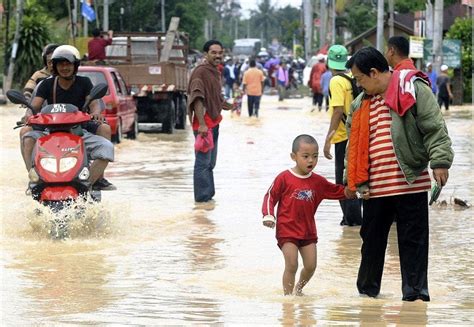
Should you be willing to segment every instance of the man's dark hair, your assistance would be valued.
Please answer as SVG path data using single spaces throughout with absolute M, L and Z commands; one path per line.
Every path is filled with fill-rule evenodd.
M 217 40 L 210 40 L 206 42 L 203 47 L 203 51 L 207 53 L 212 45 L 219 45 L 222 49 L 223 47 L 223 46 L 221 42 Z
M 374 68 L 381 72 L 385 72 L 389 71 L 389 67 L 388 63 L 383 54 L 376 49 L 372 47 L 366 47 L 359 50 L 350 58 L 346 64 L 346 68 L 351 69 L 355 64 L 362 73 L 366 75 L 370 75 L 370 69 Z
M 399 56 L 408 57 L 409 53 L 409 42 L 405 37 L 401 36 L 394 36 L 388 39 L 387 46 L 389 47 L 393 47 Z
M 100 36 L 101 32 L 101 30 L 97 28 L 94 28 L 92 31 L 92 33 L 93 37 L 97 37 Z
M 250 67 L 256 67 L 256 60 L 254 59 L 250 59 L 249 64 Z
M 294 139 L 292 146 L 292 151 L 293 153 L 297 153 L 300 147 L 300 143 L 315 144 L 317 147 L 318 145 L 318 144 L 315 138 L 310 135 L 306 134 L 301 134 Z

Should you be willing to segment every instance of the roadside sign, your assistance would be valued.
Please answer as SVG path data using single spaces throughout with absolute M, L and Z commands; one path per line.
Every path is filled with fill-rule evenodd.
M 409 57 L 412 58 L 423 58 L 423 38 L 421 37 L 414 36 L 410 36 L 409 45 Z
M 457 68 L 461 67 L 461 40 L 449 39 L 445 39 L 442 44 L 443 58 L 442 63 L 446 65 L 451 68 Z M 429 39 L 424 39 L 424 55 L 423 57 L 425 62 L 433 62 L 434 53 L 433 52 L 433 40 Z

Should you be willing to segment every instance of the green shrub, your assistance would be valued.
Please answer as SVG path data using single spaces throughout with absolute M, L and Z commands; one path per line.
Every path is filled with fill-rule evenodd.
M 456 18 L 454 23 L 447 32 L 445 37 L 451 39 L 458 39 L 462 41 L 461 58 L 462 72 L 464 89 L 463 96 L 464 102 L 472 102 L 472 38 L 473 18 Z

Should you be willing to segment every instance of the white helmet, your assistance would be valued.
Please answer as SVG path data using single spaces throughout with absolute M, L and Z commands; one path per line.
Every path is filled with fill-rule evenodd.
M 57 47 L 54 51 L 51 58 L 53 65 L 53 73 L 58 74 L 56 67 L 56 66 L 58 62 L 67 61 L 73 64 L 74 64 L 75 68 L 74 74 L 76 74 L 80 63 L 80 54 L 78 50 L 78 49 L 73 46 L 69 45 L 62 45 L 58 47 Z

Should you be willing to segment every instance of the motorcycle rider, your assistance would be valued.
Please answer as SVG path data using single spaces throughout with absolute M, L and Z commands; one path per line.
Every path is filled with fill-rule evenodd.
M 42 58 L 44 65 L 42 69 L 35 72 L 30 78 L 24 86 L 23 93 L 28 101 L 30 102 L 35 89 L 38 84 L 43 80 L 47 78 L 53 74 L 52 67 L 52 63 L 51 58 L 54 51 L 60 45 L 56 44 L 49 44 L 44 47 L 42 54 Z M 23 126 L 19 132 L 21 152 L 24 160 L 25 160 L 23 143 L 22 141 L 25 134 L 33 130 L 32 126 Z M 28 116 L 28 108 L 27 111 L 21 119 L 22 122 L 26 122 Z
M 55 49 L 51 57 L 52 63 L 52 69 L 55 76 L 45 79 L 38 87 L 37 91 L 31 102 L 33 108 L 33 112 L 29 109 L 27 113 L 28 116 L 39 112 L 45 100 L 50 104 L 55 103 L 70 103 L 81 109 L 85 103 L 87 95 L 89 94 L 93 86 L 89 78 L 77 75 L 78 68 L 80 63 L 80 56 L 79 52 L 75 47 L 67 45 L 62 45 Z M 108 125 L 102 124 L 103 120 L 101 113 L 101 108 L 98 100 L 93 100 L 89 105 L 92 121 L 83 126 L 83 138 L 86 150 L 93 162 L 90 167 L 90 174 L 89 181 L 92 186 L 102 175 L 109 162 L 114 161 L 114 149 L 113 144 L 109 141 L 111 132 Z M 27 133 L 23 136 L 24 159 L 28 172 L 32 169 L 32 152 L 37 139 L 47 133 L 43 131 L 34 130 Z

